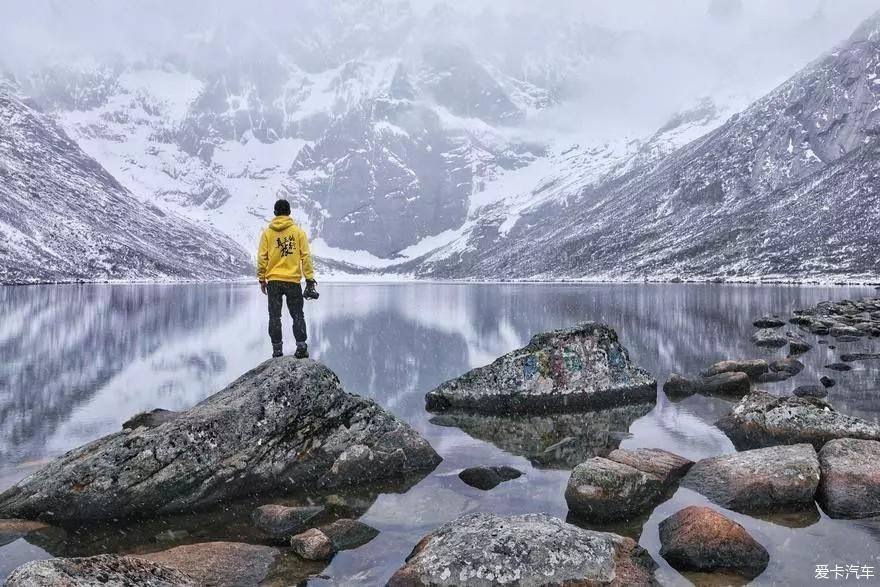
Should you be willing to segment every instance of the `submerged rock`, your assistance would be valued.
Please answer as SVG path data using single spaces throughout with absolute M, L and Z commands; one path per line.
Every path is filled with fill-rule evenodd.
M 328 537 L 331 541 L 335 550 L 339 551 L 357 548 L 368 543 L 380 534 L 378 530 L 358 520 L 348 519 L 341 519 L 320 528 L 321 532 Z
M 825 366 L 825 368 L 831 370 L 840 372 L 844 372 L 851 371 L 852 367 L 845 363 L 833 363 Z
M 813 348 L 811 344 L 802 338 L 798 336 L 790 334 L 789 337 L 789 354 L 794 356 L 803 354 L 809 351 Z
M 196 580 L 197 584 L 218 587 L 236 587 L 244 585 L 257 585 L 266 578 L 280 553 L 277 549 L 266 546 L 229 542 L 209 542 L 181 546 L 154 553 L 136 555 L 136 560 L 144 559 L 175 569 Z
M 723 572 L 738 574 L 752 580 L 765 570 L 769 562 L 769 553 L 742 526 L 710 508 L 690 506 L 662 521 L 659 526 L 661 547 L 660 554 L 674 568 L 680 571 Z
M 15 517 L 66 520 L 91 520 L 160 515 L 209 505 L 227 499 L 264 491 L 316 489 L 374 482 L 432 470 L 441 459 L 428 443 L 410 427 L 369 400 L 344 392 L 334 372 L 313 361 L 285 357 L 265 362 L 218 393 L 156 428 L 141 427 L 132 431 L 112 434 L 71 451 L 0 495 L 0 514 Z
M 827 389 L 820 385 L 806 385 L 797 387 L 792 393 L 797 397 L 804 397 L 823 398 L 827 397 L 828 393 Z
M 815 449 L 809 443 L 787 446 L 777 446 L 704 459 L 694 464 L 682 480 L 680 485 L 698 492 L 722 507 L 744 513 L 770 512 L 787 509 L 807 507 L 813 503 L 819 480 L 819 463 Z
M 287 507 L 282 505 L 270 504 L 256 508 L 252 514 L 252 520 L 257 528 L 271 536 L 281 538 L 286 538 L 293 534 L 298 533 L 308 528 L 311 521 L 325 511 L 323 507 Z
M 855 353 L 853 354 L 845 354 L 841 355 L 841 360 L 846 363 L 859 361 L 876 360 L 880 360 L 880 353 Z
M 337 550 L 331 539 L 321 530 L 313 528 L 290 538 L 290 544 L 293 551 L 305 560 L 316 561 L 323 561 L 331 559 Z
M 459 474 L 459 478 L 468 485 L 483 490 L 489 490 L 499 485 L 500 483 L 518 478 L 522 475 L 521 471 L 509 466 L 497 466 L 493 467 L 474 467 L 463 470 Z
M 798 374 L 804 369 L 804 365 L 796 359 L 788 358 L 774 361 L 769 364 L 770 372 L 775 373 L 782 373 L 786 374 L 790 377 Z
M 18 519 L 0 519 L 0 547 L 8 544 L 20 538 L 25 537 L 33 533 L 42 532 L 63 533 L 63 530 L 51 526 L 42 522 L 30 520 Z
M 711 377 L 722 373 L 739 372 L 747 374 L 751 379 L 755 380 L 763 374 L 769 372 L 769 366 L 768 361 L 761 359 L 755 360 L 727 360 L 716 363 L 701 373 L 702 377 Z
M 875 440 L 880 439 L 880 426 L 836 411 L 826 402 L 820 399 L 805 397 L 778 397 L 762 391 L 757 391 L 745 397 L 727 415 L 715 423 L 740 450 L 752 448 L 809 442 L 818 450 L 829 440 L 848 437 Z
M 405 565 L 394 574 L 388 583 L 390 587 L 479 584 L 484 585 L 518 584 L 523 585 L 580 585 L 603 586 L 656 585 L 653 575 L 656 565 L 648 553 L 633 540 L 613 534 L 582 529 L 545 514 L 530 514 L 515 516 L 500 516 L 484 513 L 468 514 L 445 524 L 419 541 Z
M 619 446 L 633 422 L 649 413 L 654 405 L 645 403 L 574 414 L 534 415 L 505 415 L 493 416 L 476 413 L 454 411 L 446 414 L 463 431 L 473 437 L 491 443 L 506 452 L 525 457 L 536 467 L 570 469 L 589 458 L 597 455 L 604 456 Z
M 426 397 L 427 408 L 432 411 L 445 411 L 453 408 L 494 413 L 558 412 L 599 409 L 616 406 L 656 401 L 656 381 L 649 373 L 631 364 L 627 350 L 618 342 L 617 333 L 606 325 L 588 323 L 572 328 L 535 335 L 527 346 L 500 357 L 490 365 L 475 369 L 430 391 Z
M 609 454 L 608 458 L 596 457 L 588 460 L 576 467 L 570 476 L 565 495 L 569 510 L 581 519 L 590 522 L 607 522 L 629 519 L 650 511 L 667 497 L 667 492 L 689 468 L 694 463 L 677 455 L 657 449 L 642 449 L 635 451 L 619 449 Z
M 115 555 L 99 555 L 85 558 L 58 558 L 29 562 L 15 569 L 5 583 L 6 587 L 34 587 L 47 586 L 70 587 L 137 586 L 142 587 L 195 587 L 199 584 L 196 580 L 177 570 L 151 561 Z
M 777 317 L 764 317 L 757 320 L 752 324 L 757 328 L 762 329 L 772 329 L 779 328 L 785 325 L 787 323 L 781 319 Z
M 777 331 L 772 329 L 761 329 L 753 334 L 751 338 L 752 342 L 758 346 L 770 348 L 780 348 L 788 344 L 788 339 Z
M 692 380 L 673 373 L 663 387 L 665 393 L 672 398 L 679 398 L 697 394 L 726 397 L 741 397 L 749 393 L 751 389 L 751 381 L 748 375 L 742 372 L 732 371 Z
M 830 441 L 823 447 L 819 454 L 819 459 L 822 475 L 818 493 L 818 500 L 826 514 L 833 518 L 866 518 L 880 515 L 880 442 L 869 440 L 839 439 Z

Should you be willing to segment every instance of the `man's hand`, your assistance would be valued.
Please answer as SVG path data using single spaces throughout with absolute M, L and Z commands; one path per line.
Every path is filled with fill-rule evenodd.
M 262 280 L 258 283 L 260 283 L 260 287 L 261 291 L 264 295 L 267 295 L 267 282 L 263 280 Z
M 314 280 L 306 280 L 306 287 L 303 293 L 303 299 L 319 299 L 319 294 L 316 289 L 317 282 Z

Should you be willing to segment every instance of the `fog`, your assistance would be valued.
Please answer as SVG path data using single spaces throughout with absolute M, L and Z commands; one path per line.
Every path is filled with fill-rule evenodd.
M 880 0 L 511 0 L 384 1 L 370 0 L 263 0 L 245 1 L 101 0 L 6 0 L 0 25 L 0 67 L 24 75 L 48 64 L 73 60 L 101 63 L 114 58 L 159 60 L 169 55 L 189 55 L 198 42 L 223 31 L 222 51 L 212 57 L 221 68 L 225 58 L 248 59 L 256 50 L 283 51 L 298 42 L 323 58 L 343 61 L 394 43 L 386 24 L 401 21 L 409 37 L 394 50 L 413 51 L 413 45 L 427 39 L 464 45 L 479 56 L 530 77 L 556 75 L 559 62 L 569 68 L 562 105 L 540 118 L 542 125 L 571 128 L 573 122 L 603 132 L 640 132 L 705 95 L 734 95 L 745 101 L 759 97 L 851 34 L 860 22 L 880 8 Z M 326 64 L 301 64 L 306 70 Z

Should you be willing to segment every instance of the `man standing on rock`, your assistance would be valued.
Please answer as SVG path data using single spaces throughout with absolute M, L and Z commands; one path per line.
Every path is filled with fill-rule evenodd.
M 282 311 L 282 298 L 286 297 L 287 306 L 293 321 L 293 332 L 297 345 L 295 358 L 308 358 L 306 325 L 303 311 L 304 299 L 318 299 L 318 295 L 308 240 L 305 233 L 290 217 L 291 209 L 289 202 L 283 199 L 276 202 L 274 208 L 275 217 L 261 236 L 257 261 L 258 275 L 261 291 L 268 296 L 269 324 L 269 333 L 273 348 L 273 357 L 283 356 L 281 315 Z M 303 275 L 307 281 L 304 293 L 301 286 Z

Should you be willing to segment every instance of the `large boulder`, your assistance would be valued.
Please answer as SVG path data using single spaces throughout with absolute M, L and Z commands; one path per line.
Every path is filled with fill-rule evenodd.
M 607 522 L 630 519 L 650 511 L 668 496 L 667 492 L 694 463 L 677 455 L 658 449 L 644 449 L 630 450 L 618 449 L 609 454 L 608 458 L 594 457 L 577 466 L 570 476 L 565 495 L 569 509 L 577 518 L 590 522 Z
M 705 459 L 694 464 L 681 482 L 682 486 L 700 493 L 712 501 L 728 509 L 745 513 L 757 513 L 804 508 L 814 503 L 814 498 L 819 482 L 820 470 L 816 451 L 809 443 L 790 446 L 780 446 L 752 450 Z
M 5 583 L 6 587 L 34 587 L 47 586 L 70 587 L 105 587 L 109 586 L 132 587 L 195 587 L 201 583 L 179 571 L 151 561 L 115 555 L 100 555 L 86 558 L 60 558 L 29 562 L 15 569 Z
M 261 492 L 310 490 L 376 482 L 432 470 L 442 459 L 417 432 L 370 400 L 344 392 L 334 372 L 313 361 L 281 357 L 258 366 L 221 391 L 156 428 L 143 426 L 106 436 L 70 452 L 0 495 L 0 515 L 32 519 L 87 520 L 153 516 L 197 508 L 232 498 Z
M 180 546 L 154 553 L 136 555 L 136 559 L 144 559 L 176 570 L 196 580 L 199 585 L 209 585 L 213 587 L 237 587 L 243 585 L 258 585 L 266 578 L 281 553 L 273 547 L 231 542 L 207 542 Z
M 716 424 L 731 440 L 739 450 L 785 444 L 810 443 L 818 450 L 829 440 L 845 437 L 880 440 L 880 426 L 855 417 L 842 414 L 834 410 L 831 405 L 821 399 L 809 397 L 778 397 L 762 391 L 756 391 L 744 398 L 732 408 L 728 415 L 720 419 Z
M 544 514 L 530 514 L 514 516 L 501 516 L 476 512 L 451 521 L 419 541 L 405 565 L 394 574 L 388 583 L 390 587 L 441 585 L 564 585 L 619 586 L 656 584 L 652 574 L 656 565 L 647 552 L 631 539 L 608 533 L 585 530 Z
M 866 518 L 880 515 L 880 442 L 868 440 L 846 439 L 830 440 L 819 453 L 819 459 L 822 475 L 818 493 L 818 500 L 826 514 L 833 518 Z
M 633 365 L 626 350 L 618 341 L 616 332 L 608 326 L 587 322 L 577 327 L 535 335 L 527 346 L 498 358 L 490 365 L 475 369 L 430 391 L 426 397 L 427 408 L 432 411 L 443 411 L 455 408 L 492 413 L 503 412 L 559 412 L 600 409 L 615 406 L 656 401 L 656 380 L 647 372 Z
M 735 573 L 751 579 L 761 574 L 769 564 L 769 553 L 742 526 L 710 508 L 690 506 L 662 521 L 659 526 L 661 547 L 660 554 L 673 568 L 682 571 Z

